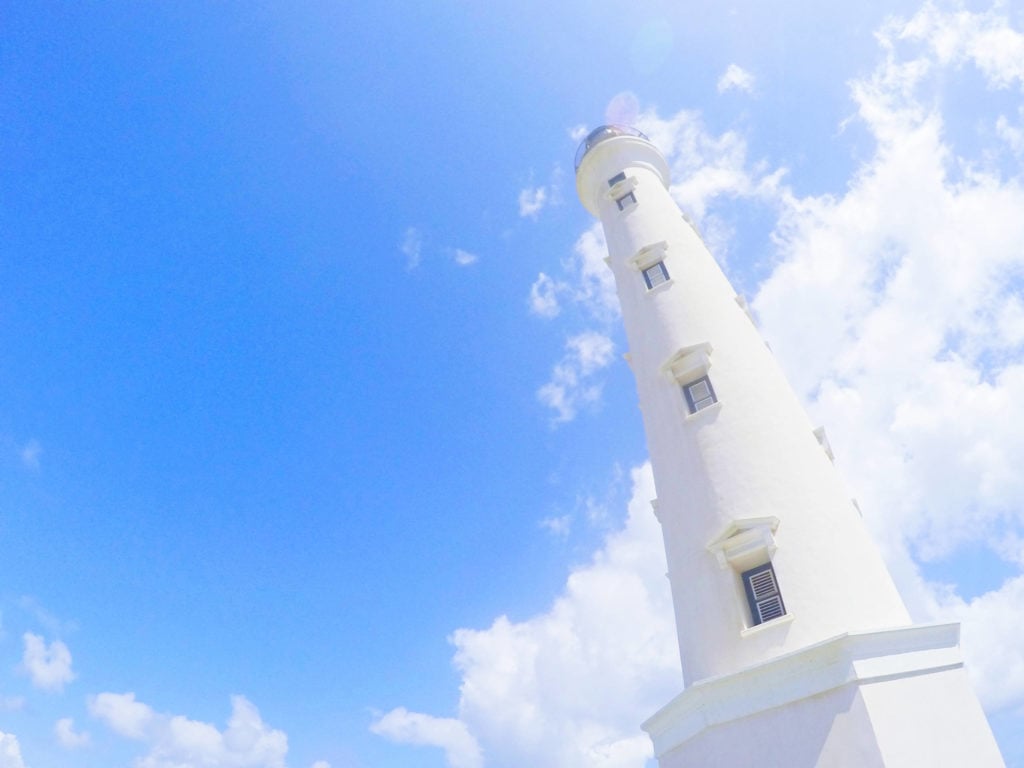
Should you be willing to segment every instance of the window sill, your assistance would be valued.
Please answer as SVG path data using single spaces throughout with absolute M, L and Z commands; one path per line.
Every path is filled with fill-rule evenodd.
M 672 278 L 669 279 L 653 287 L 646 290 L 646 295 L 652 295 L 663 291 L 668 289 L 674 282 Z
M 793 614 L 790 613 L 785 615 L 764 623 L 743 629 L 740 633 L 741 637 L 745 638 L 766 630 L 792 622 L 794 617 Z
M 721 409 L 722 401 L 717 401 L 709 406 L 693 413 L 688 413 L 685 419 L 689 422 L 698 422 L 704 418 L 708 418 L 712 414 L 716 413 Z

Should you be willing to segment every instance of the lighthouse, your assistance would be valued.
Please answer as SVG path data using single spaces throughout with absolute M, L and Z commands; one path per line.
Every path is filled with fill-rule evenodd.
M 1003 766 L 1001 755 L 962 665 L 958 624 L 913 624 L 880 554 L 838 474 L 824 433 L 812 424 L 754 324 L 749 311 L 669 192 L 669 165 L 654 144 L 638 130 L 604 125 L 586 137 L 576 156 L 577 192 L 585 208 L 601 221 L 617 288 L 657 492 L 652 504 L 663 533 L 685 688 L 645 723 L 661 768 L 700 766 L 833 766 L 870 767 Z

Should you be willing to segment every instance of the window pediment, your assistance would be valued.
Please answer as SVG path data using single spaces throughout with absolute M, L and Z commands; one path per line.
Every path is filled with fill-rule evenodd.
M 776 516 L 740 519 L 731 522 L 707 545 L 707 549 L 716 555 L 722 568 L 731 567 L 738 571 L 744 571 L 761 563 L 769 561 L 777 548 L 774 536 L 780 521 Z
M 710 366 L 710 355 L 713 349 L 709 342 L 702 343 L 682 348 L 665 361 L 660 369 L 680 384 L 684 384 L 706 375 Z
M 668 244 L 665 240 L 641 247 L 627 262 L 636 270 L 641 271 L 655 264 L 656 262 L 664 260 L 667 252 Z

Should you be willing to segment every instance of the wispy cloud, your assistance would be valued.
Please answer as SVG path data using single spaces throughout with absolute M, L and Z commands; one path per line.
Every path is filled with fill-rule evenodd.
M 736 90 L 751 93 L 754 87 L 754 76 L 736 64 L 731 63 L 717 81 L 717 89 L 720 94 L 731 90 Z
M 73 632 L 77 630 L 76 622 L 62 620 L 40 604 L 36 598 L 30 595 L 23 595 L 18 600 L 18 607 L 27 612 L 43 627 L 51 634 L 63 634 Z
M 20 458 L 23 466 L 31 470 L 38 471 L 40 468 L 40 458 L 42 454 L 42 447 L 38 440 L 33 439 L 20 449 Z
M 561 310 L 558 294 L 569 288 L 565 283 L 558 283 L 549 276 L 542 272 L 531 286 L 529 300 L 529 305 L 531 313 L 544 318 L 555 318 Z
M 540 521 L 540 527 L 558 538 L 567 538 L 572 528 L 572 517 L 568 514 L 559 516 L 545 518 Z
M 619 309 L 613 276 L 604 261 L 605 254 L 603 232 L 596 224 L 577 239 L 572 256 L 563 264 L 566 280 L 556 280 L 542 272 L 531 287 L 528 303 L 531 313 L 549 319 L 559 315 L 563 299 L 582 309 L 597 327 L 567 337 L 565 344 L 566 352 L 553 369 L 549 381 L 538 390 L 537 396 L 543 404 L 555 411 L 554 424 L 572 421 L 582 407 L 600 402 L 603 382 L 593 375 L 612 362 L 614 346 L 608 325 L 618 317 Z
M 43 637 L 30 633 L 24 633 L 23 638 L 24 648 L 21 668 L 29 677 L 33 685 L 39 689 L 51 691 L 61 691 L 65 685 L 75 678 L 72 668 L 72 656 L 66 644 L 56 639 L 47 645 Z
M 535 219 L 548 202 L 548 191 L 545 186 L 522 189 L 518 196 L 519 213 L 520 217 Z
M 551 173 L 549 181 L 546 185 L 528 186 L 520 191 L 518 197 L 519 216 L 536 221 L 543 210 L 550 206 L 560 205 L 562 201 L 561 186 L 563 173 L 560 166 L 555 166 Z
M 589 130 L 587 126 L 583 124 L 579 124 L 568 129 L 567 133 L 571 141 L 575 144 L 582 142 L 589 132 Z
M 24 709 L 26 704 L 26 699 L 21 696 L 0 696 L 0 711 L 8 712 L 17 711 Z
M 569 338 L 566 342 L 566 353 L 552 371 L 551 379 L 538 390 L 537 397 L 545 405 L 555 411 L 554 423 L 564 423 L 573 420 L 581 407 L 600 401 L 602 386 L 592 379 L 593 374 L 611 363 L 614 356 L 614 344 L 610 338 L 595 331 L 588 331 Z
M 459 266 L 471 266 L 479 261 L 479 256 L 473 253 L 457 248 L 453 252 L 453 261 Z
M 406 269 L 411 271 L 417 268 L 421 262 L 422 256 L 422 235 L 419 229 L 415 227 L 409 227 L 405 232 L 400 245 L 400 249 L 402 253 L 406 258 Z

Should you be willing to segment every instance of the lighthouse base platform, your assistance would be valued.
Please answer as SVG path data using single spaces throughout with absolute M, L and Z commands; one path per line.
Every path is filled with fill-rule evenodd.
M 735 767 L 761 766 L 839 768 L 999 767 L 1005 765 L 984 714 L 966 676 L 959 645 L 959 624 L 938 624 L 844 634 L 735 673 L 696 682 L 642 725 L 652 739 L 660 768 Z

